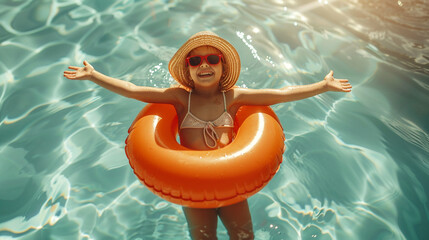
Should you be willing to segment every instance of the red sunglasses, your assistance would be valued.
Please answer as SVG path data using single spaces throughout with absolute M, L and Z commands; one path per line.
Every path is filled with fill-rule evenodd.
M 216 65 L 219 64 L 223 56 L 222 54 L 210 54 L 208 55 L 203 56 L 199 55 L 195 55 L 187 57 L 186 60 L 187 64 L 188 64 L 193 67 L 197 67 L 201 65 L 203 61 L 203 58 L 208 64 L 212 65 Z

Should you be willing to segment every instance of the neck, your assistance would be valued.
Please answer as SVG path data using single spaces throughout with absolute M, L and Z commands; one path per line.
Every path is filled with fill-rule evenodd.
M 199 95 L 212 96 L 216 95 L 220 92 L 219 88 L 215 87 L 206 88 L 204 87 L 196 87 L 191 91 Z

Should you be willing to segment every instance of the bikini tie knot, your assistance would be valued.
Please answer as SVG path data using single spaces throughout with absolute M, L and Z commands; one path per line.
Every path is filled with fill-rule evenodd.
M 217 142 L 219 138 L 217 133 L 214 128 L 216 126 L 211 122 L 207 122 L 207 123 L 204 128 L 203 134 L 206 145 L 210 148 L 215 148 L 218 146 Z M 209 144 L 209 140 L 210 138 L 210 141 L 214 143 L 215 144 Z

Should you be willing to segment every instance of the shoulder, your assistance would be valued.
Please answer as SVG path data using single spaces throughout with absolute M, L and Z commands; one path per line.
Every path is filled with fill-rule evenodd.
M 245 92 L 247 88 L 245 88 L 234 86 L 233 88 L 229 89 L 226 91 L 225 90 L 225 95 L 228 96 L 237 96 L 235 95 L 240 94 L 244 92 L 244 90 Z
M 240 87 L 233 87 L 225 92 L 225 95 L 230 98 L 234 100 L 236 100 L 243 96 L 244 95 L 251 93 L 253 89 L 244 88 Z
M 236 86 L 224 92 L 227 100 L 231 106 L 237 105 L 241 105 L 240 102 L 240 97 L 241 99 L 243 95 L 245 95 L 248 89 L 246 88 L 238 87 Z
M 175 98 L 174 104 L 176 108 L 181 108 L 185 106 L 187 106 L 187 104 L 189 92 L 188 90 L 180 86 L 176 86 L 178 87 L 172 87 L 165 90 L 165 93 Z
M 168 93 L 173 94 L 178 96 L 185 95 L 187 96 L 189 93 L 189 91 L 184 88 L 180 86 L 175 86 L 173 87 L 172 87 L 165 89 L 166 93 Z

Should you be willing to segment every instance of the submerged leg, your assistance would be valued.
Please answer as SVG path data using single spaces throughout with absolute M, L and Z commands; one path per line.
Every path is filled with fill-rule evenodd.
M 254 236 L 252 222 L 247 200 L 228 206 L 224 207 L 218 209 L 219 216 L 228 232 L 231 240 L 236 240 L 254 239 Z
M 213 240 L 217 239 L 216 235 L 217 223 L 217 209 L 203 209 L 183 207 L 184 214 L 187 220 L 189 231 L 192 239 L 197 240 L 204 239 L 208 239 Z

